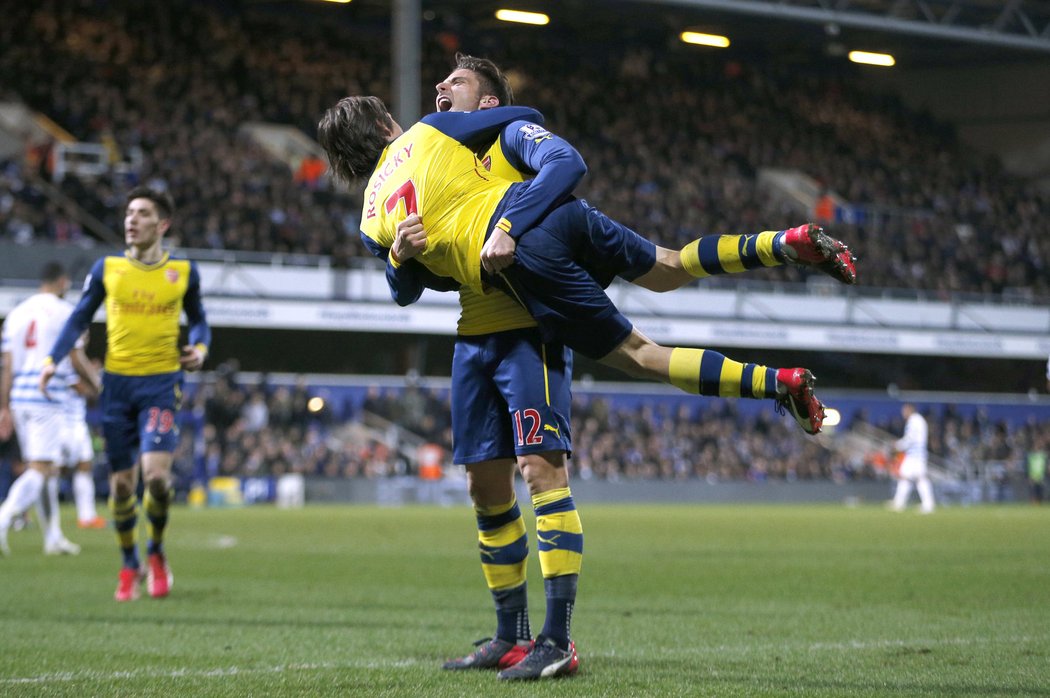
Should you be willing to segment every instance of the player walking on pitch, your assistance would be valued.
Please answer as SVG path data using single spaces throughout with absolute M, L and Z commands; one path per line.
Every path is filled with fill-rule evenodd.
M 933 489 L 928 474 L 928 426 L 924 417 L 918 412 L 913 404 L 905 403 L 900 410 L 905 420 L 904 435 L 894 443 L 895 449 L 904 455 L 900 465 L 895 495 L 891 506 L 896 511 L 902 511 L 906 508 L 913 486 L 917 490 L 920 500 L 920 512 L 926 514 L 934 513 L 935 505 Z
M 195 262 L 171 258 L 161 244 L 172 223 L 175 207 L 169 195 L 142 186 L 128 193 L 124 222 L 126 254 L 102 257 L 94 265 L 85 282 L 84 293 L 49 354 L 39 382 L 43 391 L 55 373 L 55 364 L 66 355 L 76 337 L 86 330 L 101 303 L 106 302 L 107 349 L 100 406 L 110 468 L 110 507 L 123 559 L 115 597 L 119 602 L 137 599 L 142 572 L 137 542 L 138 503 L 136 493 L 140 464 L 145 486 L 143 502 L 148 525 L 146 582 L 151 597 L 167 597 L 173 580 L 162 543 L 173 494 L 171 476 L 173 454 L 178 442 L 178 414 L 182 393 L 183 370 L 199 370 L 206 357 L 211 338 L 201 299 L 200 276 Z M 189 344 L 178 349 L 179 323 L 183 309 L 189 321 Z
M 46 554 L 78 554 L 81 548 L 66 539 L 61 529 L 58 508 L 57 479 L 58 469 L 63 461 L 63 441 L 61 437 L 65 422 L 65 402 L 75 370 L 86 380 L 94 381 L 93 372 L 83 352 L 80 334 L 71 337 L 69 349 L 78 344 L 69 359 L 48 370 L 61 376 L 61 383 L 50 397 L 42 391 L 39 383 L 46 352 L 63 328 L 74 306 L 63 298 L 70 285 L 68 276 L 60 264 L 50 262 L 43 267 L 39 291 L 15 307 L 6 318 L 3 329 L 3 375 L 0 381 L 0 438 L 6 438 L 16 432 L 27 467 L 13 483 L 6 499 L 0 507 L 0 554 L 7 555 L 9 551 L 7 537 L 12 521 L 44 496 L 48 496 L 49 510 L 40 520 Z

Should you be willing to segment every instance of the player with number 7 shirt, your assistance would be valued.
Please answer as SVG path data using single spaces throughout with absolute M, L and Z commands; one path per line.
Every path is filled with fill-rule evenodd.
M 669 291 L 709 275 L 794 263 L 814 267 L 844 283 L 856 283 L 855 258 L 846 246 L 812 225 L 748 235 L 715 235 L 699 239 L 676 251 L 660 247 L 571 194 L 587 169 L 581 156 L 571 145 L 544 128 L 542 114 L 528 107 L 499 107 L 483 111 L 433 113 L 403 132 L 378 97 L 345 97 L 327 111 L 319 123 L 319 140 L 336 175 L 346 181 L 367 176 L 361 226 L 366 246 L 387 260 L 387 278 L 394 300 L 404 306 L 417 300 L 425 287 L 452 289 L 464 285 L 481 294 L 497 288 L 519 301 L 534 317 L 546 339 L 556 338 L 575 350 L 634 376 L 666 382 L 693 394 L 774 400 L 778 409 L 788 411 L 808 435 L 820 432 L 825 408 L 813 393 L 814 375 L 806 368 L 776 368 L 735 361 L 713 350 L 660 346 L 639 332 L 603 291 L 616 276 L 655 292 Z M 533 180 L 514 183 L 491 176 L 478 162 L 474 149 L 497 138 L 517 170 L 537 172 Z M 424 232 L 407 245 L 397 225 L 417 214 Z M 397 274 L 403 264 L 420 264 L 418 275 Z
M 198 267 L 192 261 L 171 258 L 162 245 L 164 235 L 171 227 L 175 205 L 167 193 L 139 186 L 127 194 L 124 222 L 126 253 L 102 257 L 93 266 L 85 282 L 83 295 L 50 351 L 39 379 L 44 393 L 57 365 L 85 330 L 104 301 L 106 305 L 107 346 L 100 402 L 103 432 L 110 469 L 110 507 L 123 561 L 114 598 L 120 602 L 138 599 L 140 582 L 145 578 L 150 596 L 160 598 L 168 596 L 173 580 L 163 543 L 172 497 L 172 460 L 179 439 L 178 416 L 182 394 L 183 370 L 198 370 L 203 365 L 211 339 L 202 302 Z M 146 486 L 142 504 L 147 520 L 147 566 L 142 569 L 137 542 L 139 466 Z M 189 343 L 179 349 L 179 322 L 184 310 L 189 321 Z
M 655 291 L 669 290 L 701 276 L 795 261 L 815 266 L 848 284 L 855 281 L 853 258 L 846 247 L 813 226 L 749 236 L 711 236 L 677 251 L 661 249 L 570 195 L 586 168 L 575 149 L 543 128 L 539 113 L 529 109 L 496 108 L 470 113 L 452 111 L 430 115 L 404 133 L 376 98 L 345 98 L 325 114 L 319 125 L 319 138 L 337 175 L 347 181 L 372 174 L 366 187 L 362 221 L 362 240 L 375 255 L 387 261 L 386 277 L 394 299 L 403 306 L 416 301 L 425 287 L 443 290 L 466 287 L 475 296 L 498 287 L 520 303 L 535 317 L 546 340 L 558 339 L 583 353 L 637 375 L 664 380 L 692 393 L 776 398 L 809 434 L 819 431 L 824 409 L 812 394 L 812 375 L 803 369 L 776 370 L 732 361 L 712 351 L 660 347 L 636 331 L 602 291 L 616 275 Z M 500 679 L 533 679 L 574 673 L 578 664 L 569 635 L 547 636 L 547 625 L 523 660 L 499 673 Z M 536 173 L 535 180 L 515 184 L 492 176 L 476 154 L 495 140 L 513 170 Z M 446 669 L 487 665 L 519 635 L 504 636 L 501 617 L 499 639 L 483 643 L 470 656 L 446 664 Z M 541 555 L 581 555 L 577 544 L 563 550 L 559 539 L 583 539 L 559 530 L 557 536 L 539 536 Z M 484 530 L 480 534 L 483 568 L 510 561 L 494 556 L 507 553 L 506 539 L 487 546 Z M 510 512 L 501 517 L 479 517 L 479 528 L 504 531 Z M 525 435 L 523 420 L 516 413 L 518 440 Z

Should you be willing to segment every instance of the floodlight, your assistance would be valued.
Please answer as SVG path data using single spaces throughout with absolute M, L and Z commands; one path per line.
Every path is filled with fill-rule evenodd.
M 680 39 L 686 43 L 721 48 L 725 48 L 730 45 L 730 41 L 728 37 L 717 35 L 688 31 L 683 31 L 680 35 Z
M 499 9 L 495 14 L 496 18 L 503 21 L 535 25 L 546 25 L 550 21 L 548 15 L 541 13 L 532 12 L 508 9 Z
M 851 61 L 856 63 L 886 67 L 894 66 L 896 61 L 892 55 L 888 54 L 860 51 L 853 50 L 849 52 L 848 56 Z

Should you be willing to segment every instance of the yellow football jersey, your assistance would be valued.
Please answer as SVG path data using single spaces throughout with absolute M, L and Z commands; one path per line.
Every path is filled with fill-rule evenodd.
M 435 274 L 452 278 L 479 293 L 483 292 L 481 276 L 480 254 L 489 220 L 512 183 L 492 175 L 482 168 L 475 155 L 458 141 L 424 122 L 416 124 L 386 147 L 365 189 L 361 231 L 382 247 L 389 248 L 393 245 L 397 224 L 411 213 L 418 213 L 427 232 L 427 245 L 415 258 Z
M 195 264 L 187 259 L 171 259 L 166 252 L 157 263 L 146 264 L 127 256 L 106 256 L 96 262 L 86 280 L 83 295 L 51 352 L 52 359 L 60 360 L 70 350 L 74 341 L 89 325 L 94 314 L 104 301 L 106 310 L 107 346 L 105 365 L 106 372 L 136 376 L 170 373 L 180 370 L 179 327 L 183 309 L 190 320 L 190 343 L 208 347 L 210 336 L 201 299 L 199 273 Z
M 146 265 L 127 257 L 106 257 L 103 275 L 103 282 L 106 292 L 107 338 L 106 371 L 128 375 L 146 375 L 180 370 L 178 338 L 182 303 L 190 278 L 190 262 L 186 260 L 172 260 L 166 254 L 159 263 Z
M 536 322 L 522 306 L 505 293 L 496 291 L 479 293 L 468 287 L 462 287 L 459 292 L 460 296 L 461 312 L 457 328 L 458 334 L 472 336 L 536 326 Z M 521 182 L 526 177 L 510 163 L 497 139 L 493 144 L 481 157 L 481 166 L 493 174 L 510 182 Z

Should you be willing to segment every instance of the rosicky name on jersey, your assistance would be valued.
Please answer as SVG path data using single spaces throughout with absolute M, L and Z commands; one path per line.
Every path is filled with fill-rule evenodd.
M 368 205 L 366 216 L 368 219 L 375 217 L 376 213 L 375 208 L 375 201 L 378 195 L 378 192 L 386 180 L 392 176 L 402 164 L 410 158 L 412 154 L 413 143 L 409 143 L 408 145 L 401 148 L 391 154 L 387 159 L 381 171 L 375 172 L 375 180 L 367 200 Z

